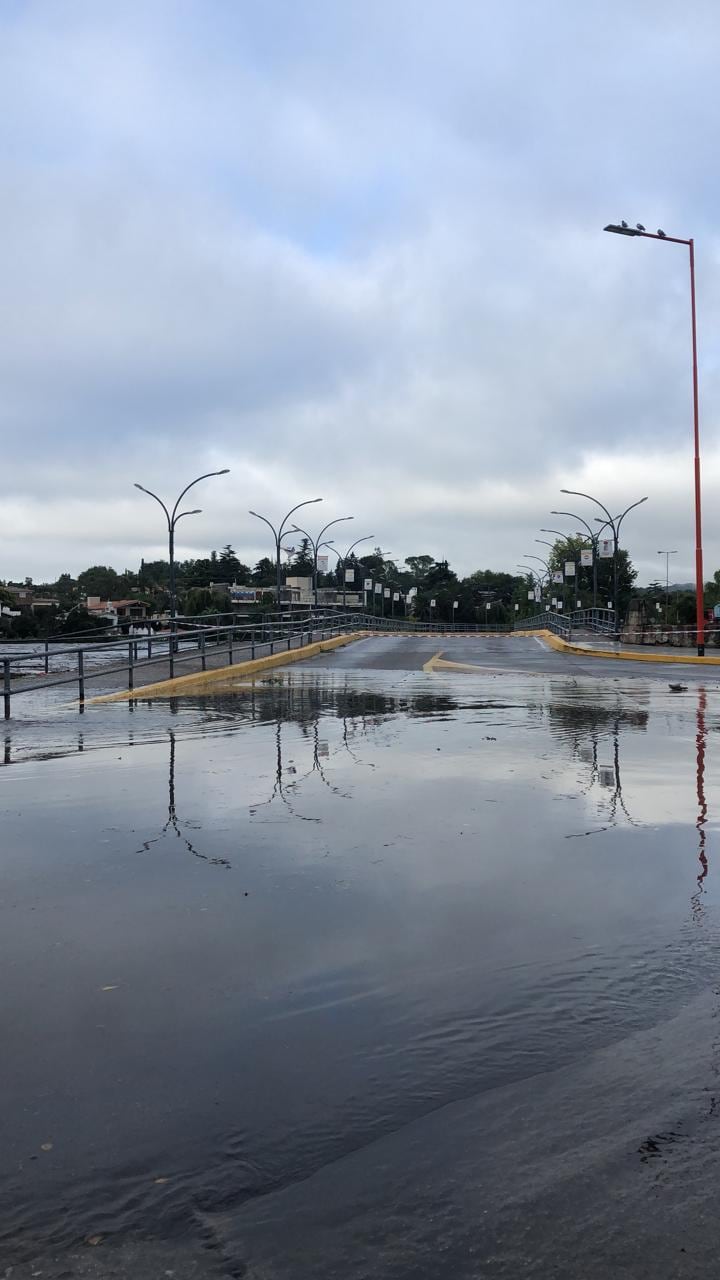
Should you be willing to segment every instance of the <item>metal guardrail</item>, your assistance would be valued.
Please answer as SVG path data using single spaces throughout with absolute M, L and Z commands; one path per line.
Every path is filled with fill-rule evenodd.
M 134 690 L 136 673 L 159 661 L 167 665 L 171 679 L 177 668 L 200 659 L 200 670 L 206 670 L 208 658 L 223 654 L 229 667 L 242 657 L 254 659 L 259 649 L 272 654 L 357 628 L 358 618 L 308 615 L 304 618 L 285 622 L 265 622 L 251 627 L 239 625 L 205 627 L 193 630 L 177 630 L 140 637 L 56 648 L 51 655 L 53 659 L 66 659 L 73 669 L 55 675 L 48 671 L 48 655 L 31 651 L 1 656 L 4 719 L 10 719 L 12 697 L 69 684 L 77 685 L 79 702 L 84 704 L 87 682 L 114 675 L 124 675 L 128 690 Z M 19 682 L 25 676 L 32 678 L 34 674 L 51 676 L 35 683 Z M 92 666 L 93 657 L 110 658 Z M 39 671 L 33 673 L 31 664 L 42 663 Z M 120 660 L 113 664 L 112 657 L 116 652 Z

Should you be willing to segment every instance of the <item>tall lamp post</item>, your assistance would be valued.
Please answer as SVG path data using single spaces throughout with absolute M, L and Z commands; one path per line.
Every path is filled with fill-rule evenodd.
M 564 516 L 577 521 L 582 524 L 587 531 L 592 545 L 593 559 L 593 609 L 597 609 L 597 571 L 598 549 L 600 537 L 602 530 L 606 525 L 595 531 L 585 519 L 575 513 L 553 510 L 551 514 Z
M 346 563 L 351 553 L 357 545 L 365 541 L 372 540 L 376 535 L 368 535 L 357 539 L 350 546 L 343 556 L 338 553 L 338 565 L 342 565 L 343 577 L 343 608 L 346 608 L 346 581 L 345 577 Z
M 698 656 L 704 656 L 704 601 L 701 496 L 701 482 L 699 436 L 699 403 L 694 247 L 694 239 L 669 236 L 659 228 L 656 233 L 647 232 L 639 222 L 633 229 L 623 222 L 619 224 L 609 224 L 603 229 L 608 232 L 629 236 L 638 236 L 686 246 L 689 251 L 690 299 L 691 323 L 693 408 L 695 525 L 696 543 L 696 608 L 697 650 Z
M 174 633 L 176 628 L 177 606 L 175 552 L 175 530 L 179 520 L 189 515 L 201 513 L 201 509 L 194 509 L 182 512 L 177 511 L 181 502 L 190 489 L 204 479 L 229 473 L 229 468 L 202 474 L 190 482 L 181 492 L 171 511 L 157 494 L 136 482 L 134 486 L 154 499 L 162 508 L 167 521 L 169 558 L 169 574 L 171 629 Z
M 267 518 L 251 510 L 249 514 L 265 523 L 270 529 L 274 537 L 276 553 L 276 601 L 277 609 L 280 610 L 281 579 L 281 542 L 284 535 L 287 522 L 296 511 L 306 505 L 310 505 L 320 502 L 323 498 L 317 498 L 298 503 L 285 516 L 277 529 L 271 523 Z
M 572 554 L 572 558 L 576 569 L 575 580 L 573 584 L 573 588 L 576 593 L 579 591 L 579 580 L 578 563 L 576 557 L 576 553 L 570 541 L 570 535 L 559 530 L 541 528 L 540 532 L 546 532 L 555 534 L 566 542 L 568 551 Z M 556 544 L 545 543 L 545 545 L 552 545 L 554 549 Z M 566 576 L 563 569 L 563 576 Z M 540 542 L 537 538 L 535 541 Z
M 318 599 L 317 597 L 318 593 L 317 581 L 318 573 L 317 564 L 319 551 L 323 543 L 323 537 L 327 530 L 338 523 L 345 522 L 355 518 L 352 516 L 337 518 L 327 523 L 320 531 L 316 539 L 313 539 L 309 533 L 305 530 L 296 525 L 289 531 L 293 533 L 300 533 L 307 539 L 311 546 L 313 551 L 313 588 L 314 606 L 317 607 Z
M 609 526 L 613 534 L 613 603 L 615 615 L 615 628 L 616 636 L 619 635 L 618 568 L 618 553 L 620 528 L 624 519 L 629 512 L 648 500 L 647 495 L 625 509 L 620 515 L 613 518 L 607 508 L 596 498 L 588 494 L 577 491 L 562 489 L 562 493 L 573 496 L 581 496 L 594 503 L 604 512 L 606 519 L 603 523 L 599 516 L 595 518 L 596 523 L 601 523 L 602 527 Z
M 665 604 L 665 624 L 668 625 L 669 619 L 669 559 L 671 555 L 677 554 L 677 550 L 662 550 L 657 552 L 658 555 L 664 555 L 666 558 L 666 581 Z

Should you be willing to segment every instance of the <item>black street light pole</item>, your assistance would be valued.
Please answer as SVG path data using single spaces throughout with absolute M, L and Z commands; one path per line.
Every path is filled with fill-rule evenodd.
M 582 496 L 599 506 L 606 516 L 606 521 L 602 522 L 599 517 L 595 518 L 596 523 L 601 523 L 604 528 L 607 524 L 613 531 L 613 603 L 615 615 L 615 628 L 616 638 L 619 638 L 619 611 L 618 588 L 618 551 L 620 527 L 626 515 L 631 511 L 648 500 L 647 495 L 631 505 L 617 517 L 613 518 L 607 508 L 597 499 L 588 494 L 577 491 L 562 489 L 561 492 L 572 496 Z
M 314 605 L 317 609 L 317 594 L 318 590 L 317 583 L 317 578 L 318 574 L 317 567 L 318 553 L 322 545 L 330 545 L 322 542 L 323 536 L 330 528 L 336 524 L 354 519 L 353 516 L 337 518 L 329 522 L 323 527 L 315 540 L 311 536 L 307 531 L 296 525 L 288 532 L 296 533 L 301 533 L 309 542 L 313 550 L 313 587 Z
M 580 566 L 576 557 L 576 553 L 570 541 L 570 536 L 567 532 L 551 529 L 541 528 L 540 532 L 547 532 L 555 534 L 566 542 L 569 552 L 571 550 L 576 570 L 574 587 L 576 591 L 576 599 L 580 589 L 579 576 L 579 570 Z M 576 534 L 575 536 L 583 537 L 583 535 Z
M 665 624 L 668 625 L 669 619 L 669 557 L 674 554 L 678 554 L 677 550 L 662 550 L 657 552 L 658 555 L 664 555 L 666 558 L 666 581 L 665 604 Z
M 343 608 L 346 608 L 346 584 L 345 575 L 346 563 L 351 553 L 357 545 L 365 541 L 372 540 L 376 535 L 368 535 L 359 538 L 349 547 L 344 556 L 341 556 L 338 552 L 338 565 L 342 564 L 343 578 Z M 364 590 L 363 595 L 364 598 Z
M 171 630 L 174 634 L 176 627 L 177 603 L 175 560 L 175 528 L 180 519 L 193 514 L 200 514 L 202 509 L 194 509 L 182 512 L 178 512 L 179 505 L 189 490 L 204 479 L 229 473 L 229 469 L 225 468 L 221 470 L 205 473 L 191 481 L 181 492 L 171 511 L 157 494 L 136 482 L 134 486 L 154 499 L 163 509 L 167 521 L 169 553 L 169 576 L 170 598 Z M 175 646 L 172 640 L 171 647 Z
M 251 510 L 249 514 L 265 523 L 270 529 L 274 537 L 276 553 L 276 605 L 279 612 L 280 608 L 281 578 L 281 543 L 287 522 L 294 512 L 302 507 L 322 501 L 322 498 L 316 498 L 299 503 L 288 512 L 277 530 L 267 518 Z
M 595 532 L 586 520 L 575 513 L 554 510 L 550 513 L 567 517 L 577 521 L 582 524 L 587 531 L 591 541 L 593 556 L 593 609 L 597 609 L 597 563 L 598 557 L 597 553 L 601 532 L 605 525 Z

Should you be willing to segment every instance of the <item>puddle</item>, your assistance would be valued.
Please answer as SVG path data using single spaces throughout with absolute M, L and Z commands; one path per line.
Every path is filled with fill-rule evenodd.
M 717 947 L 717 892 L 713 874 L 719 714 L 702 689 L 678 699 L 658 685 L 517 675 L 428 679 L 416 673 L 297 671 L 275 682 L 176 701 L 92 707 L 7 726 L 0 775 L 3 1053 L 2 1260 L 9 1266 L 94 1236 L 121 1241 L 133 1234 L 200 1239 L 209 1219 L 233 1255 L 258 1233 L 265 1202 L 393 1134 L 400 1165 L 403 1134 L 444 1110 L 512 1089 L 513 1107 L 525 1106 L 552 1073 L 584 1071 L 594 1055 L 631 1043 L 680 1013 L 713 985 Z M 679 1131 L 671 1116 L 654 1115 L 627 1139 L 638 1170 L 668 1163 L 688 1145 L 665 1140 Z M 510 1199 L 519 1176 L 508 1155 L 508 1131 L 486 1117 L 457 1136 L 458 1150 L 497 1151 L 495 1177 Z M 601 1110 L 596 1084 L 573 1085 L 578 1129 L 595 1107 L 597 1128 L 613 1128 L 619 1113 Z M 447 1230 L 448 1275 L 468 1275 L 457 1251 L 465 1235 Z M 534 1116 L 537 1144 L 550 1143 L 552 1115 Z M 652 1095 L 678 1100 L 676 1078 Z M 269 1266 L 277 1243 L 256 1246 Z M 626 1096 L 642 1086 L 628 1068 Z M 697 1068 L 712 1075 L 714 1049 Z M 237 1213 L 246 1235 L 227 1225 Z

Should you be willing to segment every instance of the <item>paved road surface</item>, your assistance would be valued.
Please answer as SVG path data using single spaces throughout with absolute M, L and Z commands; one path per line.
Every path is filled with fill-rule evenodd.
M 538 638 L 463 636 L 396 636 L 371 637 L 308 661 L 313 667 L 337 670 L 420 670 L 438 653 L 446 661 L 476 666 L 480 669 L 514 671 L 541 674 L 587 675 L 592 677 L 635 678 L 708 685 L 720 684 L 720 665 L 683 664 L 598 658 L 554 651 Z

